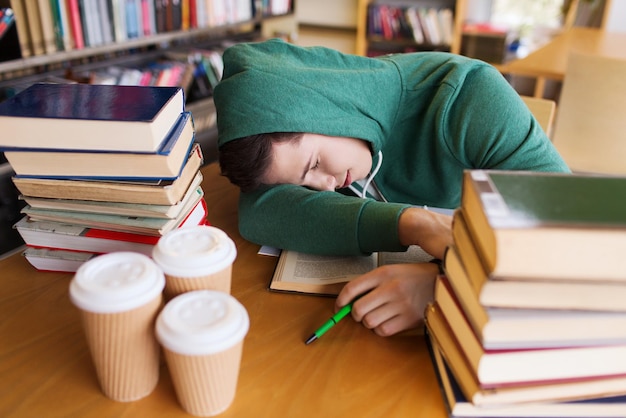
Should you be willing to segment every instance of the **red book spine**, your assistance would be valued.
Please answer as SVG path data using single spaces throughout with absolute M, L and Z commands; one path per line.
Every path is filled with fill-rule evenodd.
M 107 239 L 110 240 L 130 242 L 141 243 L 154 245 L 158 242 L 159 236 L 154 236 L 123 232 L 114 231 L 91 228 L 85 234 L 86 237 Z
M 190 28 L 195 29 L 193 28 L 198 28 L 198 27 L 197 4 L 195 0 L 189 0 L 190 5 L 189 6 L 189 22 Z
M 67 7 L 68 11 L 71 30 L 73 36 L 75 41 L 75 46 L 78 50 L 84 48 L 84 39 L 78 0 L 67 0 Z
M 142 10 L 142 18 L 143 34 L 146 36 L 151 35 L 150 9 L 149 8 L 148 0 L 142 0 L 141 4 Z

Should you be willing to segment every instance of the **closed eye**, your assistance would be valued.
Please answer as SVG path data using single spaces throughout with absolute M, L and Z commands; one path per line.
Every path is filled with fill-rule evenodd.
M 319 166 L 319 159 L 317 159 L 314 165 L 311 165 L 311 163 L 312 157 L 311 160 L 310 159 L 309 164 L 306 165 L 304 171 L 302 172 L 300 180 L 303 182 L 309 172 L 318 168 Z

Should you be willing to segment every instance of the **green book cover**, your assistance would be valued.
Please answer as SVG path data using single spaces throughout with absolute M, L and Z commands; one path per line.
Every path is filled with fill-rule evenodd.
M 607 228 L 620 228 L 626 226 L 626 177 L 528 172 L 473 170 L 471 175 L 475 188 L 480 194 L 481 201 L 493 227 L 525 227 L 537 225 L 566 226 L 572 225 Z

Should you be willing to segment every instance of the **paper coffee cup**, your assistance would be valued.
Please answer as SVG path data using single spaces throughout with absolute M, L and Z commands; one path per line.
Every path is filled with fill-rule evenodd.
M 180 228 L 169 232 L 160 238 L 152 253 L 153 259 L 165 273 L 166 279 L 166 295 L 168 299 L 177 295 L 188 291 L 205 289 L 210 290 L 217 290 L 230 293 L 232 273 L 232 265 L 236 257 L 237 251 L 234 243 L 225 232 L 215 227 L 203 225 L 199 226 Z
M 142 254 L 129 252 L 114 252 L 93 258 L 80 266 L 70 284 L 69 292 L 72 303 L 80 309 L 85 334 L 100 385 L 105 395 L 113 400 L 125 402 L 137 400 L 150 394 L 156 386 L 159 376 L 159 362 L 160 348 L 154 333 L 155 320 L 162 305 L 162 293 L 165 283 L 163 272 L 158 267 L 150 258 Z
M 249 319 L 246 309 L 231 295 L 219 291 L 199 290 L 178 295 L 168 302 L 158 317 L 156 324 L 156 335 L 163 347 L 167 364 L 178 400 L 185 411 L 195 416 L 214 416 L 226 410 L 232 403 L 235 397 L 241 359 L 244 338 L 249 328 Z

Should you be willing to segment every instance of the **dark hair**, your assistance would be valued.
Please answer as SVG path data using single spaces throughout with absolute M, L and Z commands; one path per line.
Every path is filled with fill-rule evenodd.
M 232 140 L 222 145 L 219 149 L 219 161 L 221 174 L 229 179 L 231 183 L 237 186 L 244 192 L 252 191 L 263 185 L 262 178 L 266 172 L 272 161 L 272 144 L 276 143 L 292 141 L 299 141 L 302 137 L 303 133 L 283 132 L 275 132 L 248 136 Z

